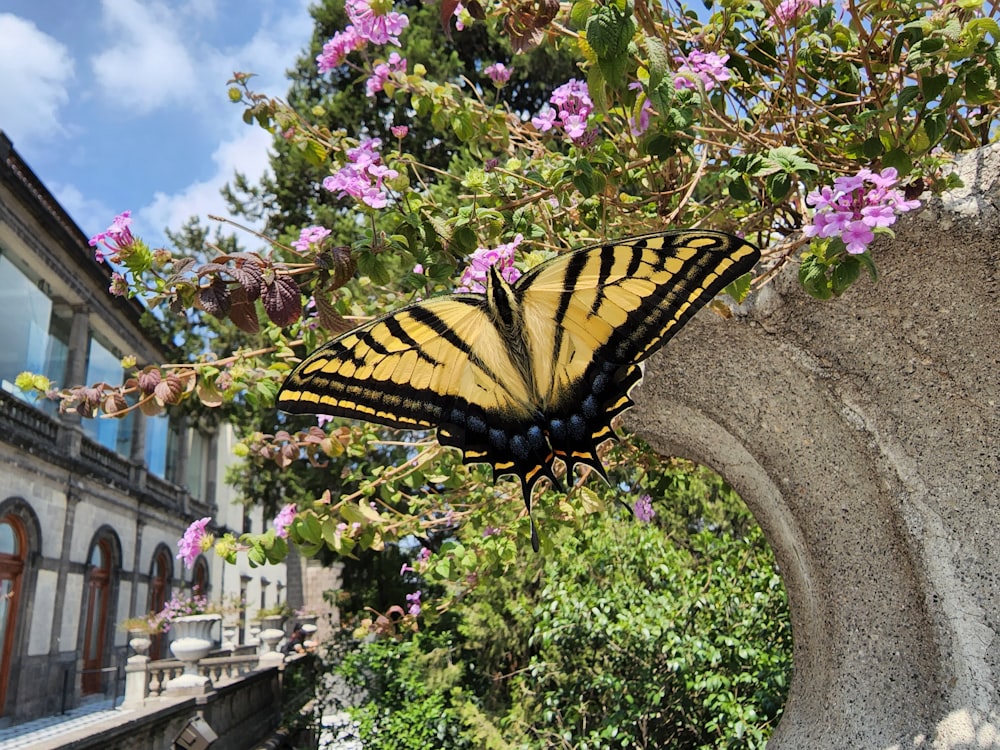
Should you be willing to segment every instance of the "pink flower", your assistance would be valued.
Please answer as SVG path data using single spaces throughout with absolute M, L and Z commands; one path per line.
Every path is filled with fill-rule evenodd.
M 403 14 L 391 11 L 392 4 L 391 0 L 346 0 L 345 8 L 355 30 L 358 35 L 374 44 L 380 45 L 390 43 L 398 46 L 400 42 L 398 36 L 409 24 L 408 18 Z
M 118 272 L 113 272 L 111 283 L 109 287 L 109 292 L 113 295 L 122 297 L 127 296 L 128 290 L 128 283 L 124 276 Z
M 897 215 L 919 207 L 919 200 L 907 200 L 902 192 L 894 187 L 898 182 L 898 174 L 894 168 L 888 168 L 877 173 L 865 168 L 855 174 L 837 177 L 833 183 L 833 187 L 825 186 L 811 192 L 806 197 L 806 203 L 815 208 L 816 212 L 811 223 L 803 228 L 807 236 L 824 238 L 839 237 L 843 242 L 847 251 L 852 254 L 864 253 L 874 238 L 874 229 L 888 227 L 895 223 Z
M 431 550 L 429 548 L 423 547 L 417 557 L 418 562 L 425 563 L 429 560 L 432 554 Z
M 780 27 L 789 27 L 795 25 L 796 22 L 812 8 L 819 7 L 821 0 L 782 0 L 775 9 L 773 16 L 765 21 L 765 27 L 769 28 Z
M 316 417 L 317 421 L 317 425 L 321 427 L 333 421 L 334 417 L 330 415 L 321 414 Z
M 531 119 L 532 123 L 538 130 L 545 132 L 556 127 L 561 127 L 568 138 L 580 146 L 585 142 L 592 142 L 592 138 L 596 136 L 596 131 L 588 130 L 589 118 L 594 106 L 589 94 L 586 82 L 576 79 L 572 79 L 554 90 L 547 105 L 543 105 L 538 114 Z
M 523 241 L 523 237 L 520 233 L 515 236 L 513 241 L 493 249 L 479 247 L 470 257 L 470 264 L 463 274 L 456 291 L 463 292 L 483 293 L 486 289 L 485 285 L 490 266 L 497 266 L 500 270 L 501 275 L 508 283 L 512 283 L 520 277 L 521 273 L 514 265 L 514 258 L 517 246 Z
M 321 73 L 325 73 L 341 65 L 351 51 L 361 49 L 366 45 L 366 40 L 356 32 L 355 28 L 349 25 L 345 30 L 335 33 L 333 37 L 324 44 L 322 51 L 316 58 L 318 68 Z
M 510 79 L 512 71 L 502 63 L 497 62 L 485 68 L 484 72 L 492 81 L 496 88 L 502 88 Z
M 406 598 L 409 603 L 408 613 L 413 616 L 418 616 L 421 612 L 421 591 L 417 590 L 411 594 L 407 594 Z
M 130 249 L 137 242 L 130 231 L 131 219 L 131 210 L 126 210 L 114 218 L 111 224 L 106 231 L 97 234 L 90 238 L 89 245 L 96 248 L 95 257 L 99 263 L 103 263 L 107 257 L 100 245 L 109 250 L 111 255 L 117 255 Z
M 212 543 L 212 536 L 206 532 L 206 527 L 211 521 L 211 517 L 205 517 L 190 524 L 183 536 L 178 542 L 178 552 L 176 557 L 190 567 L 201 553 L 210 547 Z
M 674 60 L 679 66 L 675 80 L 675 86 L 679 88 L 696 89 L 697 85 L 690 78 L 700 79 L 706 91 L 712 90 L 716 84 L 730 79 L 731 75 L 725 64 L 729 58 L 728 54 L 720 56 L 713 52 L 706 53 L 694 48 L 686 57 L 682 56 L 675 57 Z
M 392 135 L 398 139 L 402 140 L 401 139 L 405 138 L 408 133 L 408 126 L 404 125 L 397 125 L 390 128 Z
M 649 522 L 655 517 L 656 513 L 652 506 L 650 495 L 642 495 L 635 503 L 633 507 L 633 511 L 636 519 L 641 522 Z
M 407 63 L 406 59 L 401 57 L 396 51 L 390 54 L 387 63 L 380 63 L 374 66 L 372 75 L 366 82 L 366 92 L 368 97 L 374 97 L 376 93 L 383 91 L 384 85 L 392 73 L 400 72 L 406 73 Z
M 373 208 L 384 208 L 388 203 L 387 190 L 383 183 L 385 179 L 392 179 L 398 176 L 398 172 L 381 164 L 381 155 L 378 150 L 381 145 L 381 139 L 370 139 L 347 151 L 348 163 L 334 174 L 324 179 L 322 184 L 325 189 L 337 193 L 340 198 L 347 194 Z
M 273 521 L 273 525 L 276 531 L 277 536 L 287 539 L 288 533 L 288 528 L 295 519 L 297 511 L 297 507 L 295 503 L 290 503 L 283 506 Z
M 630 132 L 635 137 L 641 136 L 649 127 L 650 117 L 652 113 L 652 107 L 647 97 L 643 97 L 639 108 L 639 112 L 634 114 L 629 117 Z M 640 91 L 642 90 L 642 84 L 638 81 L 634 81 L 629 84 L 629 89 Z
M 291 246 L 303 253 L 308 251 L 311 246 L 318 247 L 324 238 L 331 234 L 331 230 L 325 228 L 321 226 L 310 226 L 301 229 L 299 239 L 292 242 Z

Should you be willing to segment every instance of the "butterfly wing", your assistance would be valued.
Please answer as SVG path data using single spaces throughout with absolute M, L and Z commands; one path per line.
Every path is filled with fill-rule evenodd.
M 483 298 L 475 295 L 453 295 L 412 304 L 341 335 L 309 356 L 289 375 L 278 395 L 277 406 L 284 411 L 356 418 L 402 429 L 430 429 L 449 419 L 454 410 L 472 402 L 482 411 L 507 420 L 525 416 L 530 398 L 522 378 L 512 368 L 504 346 L 486 313 Z
M 627 393 L 642 378 L 638 364 L 666 343 L 694 313 L 757 262 L 760 253 L 753 245 L 733 236 L 713 231 L 690 230 L 665 232 L 601 244 L 570 252 L 534 269 L 515 285 L 522 307 L 534 381 L 546 418 L 545 432 L 556 454 L 570 464 L 585 463 L 604 473 L 595 447 L 613 435 L 610 420 L 633 404 Z

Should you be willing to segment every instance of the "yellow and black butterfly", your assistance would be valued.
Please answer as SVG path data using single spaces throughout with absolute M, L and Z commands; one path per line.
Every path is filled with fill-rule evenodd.
M 628 238 L 571 251 L 537 266 L 511 285 L 491 266 L 484 294 L 452 294 L 416 302 L 345 333 L 310 355 L 287 377 L 276 402 L 283 411 L 351 417 L 403 429 L 437 429 L 438 442 L 463 450 L 465 463 L 489 462 L 496 476 L 517 474 L 529 512 L 533 485 L 544 476 L 558 486 L 552 464 L 558 456 L 571 473 L 576 464 L 586 464 L 605 475 L 596 447 L 614 436 L 610 420 L 633 404 L 628 392 L 641 380 L 640 362 L 664 345 L 697 310 L 755 265 L 759 249 L 740 238 L 714 231 L 679 230 Z

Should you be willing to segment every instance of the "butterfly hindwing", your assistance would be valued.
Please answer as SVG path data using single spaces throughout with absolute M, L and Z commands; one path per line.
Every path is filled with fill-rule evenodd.
M 296 367 L 278 394 L 278 406 L 285 411 L 357 418 L 401 429 L 436 429 L 440 443 L 462 449 L 467 463 L 490 462 L 496 476 L 511 472 L 520 478 L 527 504 L 535 483 L 544 476 L 556 483 L 552 462 L 559 456 L 571 472 L 574 464 L 587 464 L 604 474 L 596 446 L 614 436 L 610 421 L 633 403 L 628 393 L 641 379 L 640 363 L 667 342 L 694 313 L 755 264 L 760 253 L 753 245 L 733 236 L 713 231 L 683 230 L 641 236 L 571 251 L 536 267 L 511 286 L 493 272 L 485 295 L 465 294 L 439 297 L 411 304 L 334 339 Z

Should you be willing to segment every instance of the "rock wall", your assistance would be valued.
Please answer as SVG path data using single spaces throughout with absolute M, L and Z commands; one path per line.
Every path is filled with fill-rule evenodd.
M 882 277 L 875 285 L 865 275 L 838 300 L 813 300 L 798 286 L 795 267 L 788 267 L 743 306 L 733 321 L 703 311 L 651 362 L 626 423 L 663 454 L 687 457 L 715 468 L 735 487 L 755 514 L 775 552 L 789 594 L 794 640 L 794 675 L 784 716 L 769 745 L 772 750 L 842 748 L 1000 748 L 1000 305 L 1000 147 L 962 155 L 955 165 L 966 187 L 926 201 L 924 210 L 900 218 L 894 239 L 878 241 L 872 250 Z

